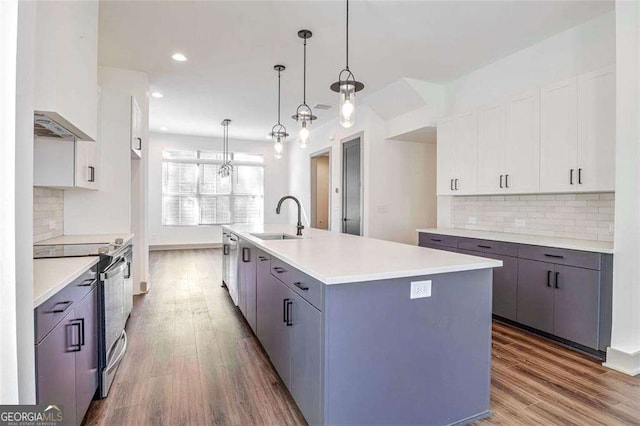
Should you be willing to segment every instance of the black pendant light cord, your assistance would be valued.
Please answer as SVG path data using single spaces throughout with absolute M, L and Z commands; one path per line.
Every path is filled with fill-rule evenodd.
M 279 69 L 278 71 L 278 125 L 282 124 L 281 123 L 280 121 L 281 119 L 280 115 L 281 103 L 281 73 Z
M 349 0 L 346 0 L 346 69 L 349 70 Z
M 305 37 L 304 42 L 303 65 L 303 104 L 307 105 L 306 104 L 306 50 L 307 40 Z

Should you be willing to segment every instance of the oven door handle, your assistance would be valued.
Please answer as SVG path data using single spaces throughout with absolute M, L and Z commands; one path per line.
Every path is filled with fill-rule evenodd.
M 108 374 L 118 365 L 126 353 L 128 341 L 126 332 L 127 331 L 123 330 L 121 336 L 116 342 L 123 339 L 124 343 L 123 347 L 121 351 L 115 359 L 106 367 L 105 372 Z
M 118 262 L 106 271 L 101 274 L 101 280 L 104 281 L 124 273 L 126 264 L 126 258 L 121 258 Z

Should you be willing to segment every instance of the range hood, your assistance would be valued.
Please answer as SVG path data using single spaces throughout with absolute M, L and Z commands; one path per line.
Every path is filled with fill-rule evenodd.
M 34 116 L 34 134 L 37 136 L 57 138 L 68 140 L 72 140 L 74 139 L 86 141 L 95 141 L 92 138 L 65 119 L 58 113 L 45 111 L 35 111 Z

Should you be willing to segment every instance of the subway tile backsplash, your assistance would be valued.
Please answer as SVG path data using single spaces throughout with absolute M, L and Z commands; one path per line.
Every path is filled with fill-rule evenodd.
M 453 197 L 452 204 L 452 225 L 456 228 L 560 237 L 591 240 L 613 241 L 614 207 L 614 193 L 592 193 L 588 194 L 517 195 Z
M 64 231 L 63 227 L 64 211 L 64 194 L 63 190 L 52 189 L 41 187 L 34 187 L 34 200 L 33 207 L 34 211 L 33 218 L 33 232 L 34 242 L 37 242 L 63 235 Z

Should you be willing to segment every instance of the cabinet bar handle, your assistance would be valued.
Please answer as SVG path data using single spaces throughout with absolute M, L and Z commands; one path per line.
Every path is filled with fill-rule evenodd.
M 560 274 L 559 272 L 555 272 L 555 288 L 558 289 L 560 288 L 559 283 L 559 274 Z
M 142 139 L 138 137 L 136 138 L 135 138 L 138 142 L 137 148 L 135 149 L 140 150 L 142 149 Z
M 505 187 L 508 188 L 509 188 L 509 185 L 508 180 L 509 176 L 507 173 L 505 176 Z
M 289 299 L 283 299 L 283 322 L 288 323 L 288 311 L 287 306 L 288 308 L 288 303 Z
M 280 267 L 274 267 L 273 270 L 277 273 L 279 274 L 287 272 L 286 270 Z
M 546 257 L 560 259 L 564 259 L 564 257 L 563 255 L 559 255 L 549 254 L 545 253 L 544 256 Z
M 304 291 L 308 291 L 309 289 L 309 288 L 305 286 L 300 282 L 294 282 L 293 284 L 300 289 Z
M 503 175 L 500 175 L 500 188 L 503 188 Z
M 455 190 L 458 190 L 458 181 L 457 177 L 454 181 L 454 186 Z
M 67 334 L 67 338 L 69 339 L 68 352 L 77 352 L 81 351 L 81 343 L 80 345 L 81 337 L 81 326 L 79 322 L 72 322 L 69 324 L 67 324 L 68 330 L 71 330 Z M 74 330 L 77 330 L 78 341 L 77 345 L 73 343 L 73 334 Z
M 454 188 L 453 185 L 454 179 L 451 179 L 450 182 L 450 188 L 453 192 Z
M 265 261 L 270 260 L 266 257 L 262 256 L 258 256 L 258 259 L 261 261 Z
M 250 249 L 247 247 L 243 247 L 242 250 L 242 261 L 245 263 L 249 263 L 250 261 Z
M 573 185 L 574 184 L 573 179 L 574 169 L 570 169 L 570 185 Z
M 550 271 L 547 271 L 547 287 L 551 287 L 551 277 L 552 271 L 548 270 Z
M 287 320 L 286 324 L 287 326 L 291 326 L 293 325 L 291 317 L 292 317 L 291 312 L 289 308 L 292 306 L 293 302 L 287 299 L 287 303 L 286 307 L 287 313 Z
M 224 244 L 223 247 L 223 255 L 229 255 L 230 253 L 230 246 L 228 244 Z
M 578 171 L 578 184 L 582 184 L 581 173 L 582 175 L 582 168 L 579 168 Z
M 45 313 L 61 313 L 65 311 L 74 302 L 70 301 L 61 301 L 63 302 L 58 302 L 52 306 L 55 308 L 48 311 L 45 311 Z M 56 305 L 57 307 L 59 305 L 64 305 L 64 308 L 60 309 L 55 309 Z
M 93 285 L 93 284 L 97 282 L 97 278 L 93 279 L 89 278 L 90 279 L 86 279 L 80 284 L 78 284 L 78 286 L 83 287 L 89 287 Z
M 481 244 L 477 245 L 477 247 L 487 249 L 491 249 L 492 247 L 493 246 L 483 245 L 479 245 Z
M 95 182 L 95 170 L 94 166 L 88 166 L 88 167 L 90 174 L 88 181 L 89 182 Z
M 432 238 L 429 240 L 436 242 L 440 242 L 443 240 L 439 239 Z

